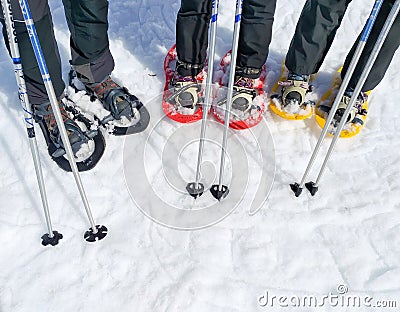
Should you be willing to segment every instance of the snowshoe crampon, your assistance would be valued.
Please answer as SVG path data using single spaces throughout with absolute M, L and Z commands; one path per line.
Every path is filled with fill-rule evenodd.
M 342 69 L 342 67 L 338 69 L 337 73 L 334 78 L 331 86 L 325 94 L 321 98 L 318 102 L 315 109 L 315 119 L 318 125 L 322 128 L 325 126 L 326 120 L 329 114 L 330 108 L 334 101 L 341 82 L 340 74 Z M 368 102 L 366 99 L 362 104 L 362 111 L 366 113 L 357 115 L 357 119 L 352 121 L 345 124 L 343 129 L 340 134 L 340 138 L 349 138 L 358 135 L 364 126 L 366 121 L 368 108 Z M 337 127 L 340 121 L 334 119 L 328 129 L 328 133 L 330 136 L 334 136 Z M 367 98 L 369 97 L 372 91 L 366 92 Z
M 241 130 L 250 128 L 255 126 L 261 122 L 265 108 L 263 86 L 266 75 L 266 67 L 264 64 L 260 77 L 254 81 L 254 87 L 255 96 L 248 110 L 242 111 L 232 108 L 231 111 L 231 117 L 229 123 L 229 127 L 236 130 Z M 229 67 L 231 60 L 231 50 L 225 54 L 220 63 L 220 67 L 218 73 L 218 82 L 221 87 L 218 92 L 217 98 L 212 107 L 211 110 L 216 120 L 223 124 L 224 124 L 226 105 L 227 88 L 229 72 Z M 235 92 L 233 96 L 235 98 Z
M 70 117 L 82 131 L 82 135 L 85 137 L 85 141 L 75 155 L 75 160 L 79 171 L 87 171 L 95 167 L 103 155 L 105 148 L 105 141 L 103 136 L 99 129 L 93 129 L 93 123 L 75 108 L 66 104 L 65 109 Z M 42 116 L 35 116 L 35 121 L 39 124 L 45 139 L 48 148 L 48 152 L 53 161 L 64 171 L 71 172 L 71 168 L 66 154 L 64 148 L 53 140 L 44 120 Z
M 281 117 L 288 120 L 303 120 L 307 119 L 311 117 L 313 113 L 314 102 L 309 100 L 305 99 L 304 103 L 300 105 L 294 101 L 293 103 L 283 103 L 283 96 L 282 92 L 278 93 L 278 91 L 280 88 L 280 82 L 282 83 L 288 75 L 286 68 L 283 61 L 282 66 L 281 74 L 279 79 L 272 88 L 269 106 L 272 112 Z
M 107 130 L 108 133 L 118 136 L 139 133 L 146 129 L 150 121 L 150 116 L 148 111 L 141 101 L 134 95 L 129 92 L 127 88 L 118 86 L 106 93 L 102 99 L 97 95 L 92 86 L 88 86 L 82 83 L 76 76 L 76 72 L 71 69 L 69 76 L 69 84 L 76 92 L 85 91 L 93 105 L 96 101 L 100 102 L 103 109 L 99 110 L 100 109 L 95 110 L 90 107 L 86 107 L 85 112 L 86 113 L 94 115 L 94 119 Z M 92 113 L 92 111 L 96 111 L 96 113 Z M 111 81 L 116 84 L 112 79 Z
M 198 102 L 194 109 L 187 109 L 183 107 L 179 107 L 176 102 L 176 98 L 179 94 L 174 94 L 174 89 L 171 85 L 172 80 L 175 72 L 175 66 L 177 59 L 176 45 L 174 45 L 169 51 L 166 56 L 164 62 L 164 69 L 166 81 L 165 83 L 163 96 L 162 99 L 162 107 L 165 114 L 171 119 L 180 123 L 188 123 L 195 122 L 202 119 L 203 109 L 202 111 L 203 97 L 202 99 L 203 91 L 199 90 L 198 98 Z M 205 79 L 205 68 L 195 77 L 200 87 L 202 81 Z

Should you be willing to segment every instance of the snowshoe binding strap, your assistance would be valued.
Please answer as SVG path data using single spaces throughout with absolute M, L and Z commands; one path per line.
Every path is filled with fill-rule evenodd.
M 117 120 L 121 119 L 123 116 L 130 120 L 131 119 L 136 117 L 137 112 L 143 105 L 134 95 L 130 94 L 128 90 L 124 87 L 119 86 L 109 75 L 102 82 L 98 83 L 90 84 L 86 84 L 86 88 L 90 91 L 94 93 L 97 98 L 101 101 L 105 109 L 111 112 L 111 117 Z M 104 121 L 107 122 L 108 120 Z
M 282 102 L 283 106 L 289 105 L 295 103 L 300 107 L 304 105 L 306 93 L 309 92 L 309 87 L 308 82 L 295 80 L 286 80 L 288 81 L 278 82 L 278 84 L 283 87 L 282 88 Z
M 191 76 L 179 76 L 176 72 L 172 80 L 171 79 L 171 84 L 174 88 L 174 92 L 171 96 L 166 99 L 167 102 L 173 103 L 174 102 L 179 112 L 180 108 L 188 109 L 194 110 L 199 100 L 198 92 L 200 91 L 200 87 L 195 77 Z
M 138 133 L 144 131 L 147 127 L 150 121 L 150 116 L 148 111 L 139 99 L 134 95 L 133 95 L 124 87 L 119 86 L 109 75 L 101 83 L 85 83 L 78 73 L 72 69 L 69 74 L 69 80 L 70 86 L 74 88 L 76 92 L 86 90 L 86 92 L 90 97 L 91 101 L 99 100 L 104 109 L 111 113 L 102 118 L 95 115 L 95 119 L 112 134 L 117 136 Z
M 65 155 L 65 150 L 52 108 L 50 103 L 46 102 L 45 103 L 34 105 L 35 118 L 42 121 L 48 130 L 49 136 L 52 142 L 57 149 L 53 152 L 51 156 L 55 157 L 59 157 Z M 63 120 L 74 155 L 79 151 L 81 145 L 88 142 L 88 138 L 81 129 L 74 121 L 70 119 L 65 109 L 62 101 L 58 102 Z
M 174 93 L 169 99 L 170 100 L 174 100 L 177 106 L 180 106 L 184 108 L 189 108 L 194 109 L 198 102 L 198 95 L 199 87 L 197 83 L 195 81 L 194 83 L 190 82 L 176 82 L 174 86 L 176 91 Z
M 236 66 L 235 71 L 235 79 L 236 81 L 241 78 L 254 79 L 255 79 L 259 78 L 262 72 L 262 68 L 258 68 L 244 67 Z
M 255 97 L 256 97 L 256 93 L 254 89 L 254 79 L 245 77 L 237 77 L 236 81 L 234 85 L 234 93 L 232 99 L 232 108 L 241 112 L 244 113 L 248 112 L 252 107 L 252 103 Z
M 174 89 L 174 93 L 166 101 L 175 101 L 175 104 L 179 107 L 194 109 L 198 103 L 198 93 L 200 90 L 196 77 L 202 70 L 205 64 L 192 64 L 177 60 L 175 71 L 173 76 L 171 80 L 171 84 Z
M 366 101 L 368 97 L 365 93 L 361 92 L 357 98 L 357 99 L 354 104 L 347 119 L 346 123 L 359 123 L 357 124 L 363 125 L 363 121 L 361 117 L 367 115 L 367 110 L 362 107 L 364 102 Z M 352 96 L 352 92 L 348 92 L 346 91 L 339 104 L 336 112 L 334 118 L 339 123 L 350 101 Z
M 188 63 L 178 60 L 177 61 L 175 69 L 175 75 L 184 77 L 188 76 L 190 77 L 194 77 L 198 75 L 202 70 L 204 68 L 204 64 L 194 64 Z
M 232 108 L 242 113 L 248 112 L 252 107 L 252 102 L 256 96 L 256 92 L 253 86 L 254 80 L 250 78 L 241 77 L 238 78 L 233 87 L 232 104 Z M 218 105 L 223 105 L 227 103 L 227 99 L 225 98 L 219 101 L 218 100 Z

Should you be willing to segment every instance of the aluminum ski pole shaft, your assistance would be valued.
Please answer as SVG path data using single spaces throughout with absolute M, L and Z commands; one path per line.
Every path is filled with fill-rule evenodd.
M 317 187 L 324 173 L 327 163 L 329 160 L 342 130 L 346 122 L 352 108 L 367 78 L 383 45 L 386 38 L 398 14 L 400 6 L 400 0 L 396 0 L 396 1 L 391 10 L 375 44 L 373 49 L 361 74 L 358 82 L 351 97 L 350 101 L 342 117 L 323 163 L 316 181 L 313 185 Z
M 196 198 L 199 196 L 201 196 L 204 190 L 204 186 L 200 183 L 201 173 L 201 166 L 203 154 L 206 131 L 208 112 L 209 111 L 212 94 L 213 71 L 215 55 L 216 37 L 217 26 L 218 12 L 219 0 L 212 0 L 212 9 L 211 24 L 210 41 L 208 57 L 208 67 L 206 83 L 205 96 L 205 101 L 203 105 L 203 111 L 199 146 L 197 164 L 196 170 L 195 183 L 188 183 L 187 188 L 189 194 Z
M 91 228 L 85 234 L 85 239 L 89 241 L 95 241 L 95 238 L 102 239 L 107 234 L 101 235 L 98 230 L 100 227 L 95 224 L 89 204 L 77 167 L 67 133 L 60 110 L 49 72 L 47 67 L 33 20 L 27 0 L 19 0 L 19 2 L 26 26 L 32 46 L 43 80 L 57 124 L 69 163 L 83 203 Z
M 290 185 L 293 191 L 297 197 L 300 195 L 304 186 L 309 173 L 313 166 L 320 149 L 327 133 L 336 111 L 339 104 L 349 82 L 364 48 L 379 11 L 382 5 L 383 0 L 376 0 L 374 4 L 373 8 L 367 21 L 362 32 L 361 37 L 347 71 L 339 89 L 325 124 L 315 147 L 312 155 L 308 163 L 307 167 L 301 180 L 300 184 L 296 183 Z
M 230 117 L 232 100 L 233 94 L 233 89 L 235 74 L 236 62 L 238 46 L 239 39 L 240 27 L 241 16 L 242 10 L 243 0 L 237 0 L 236 3 L 235 18 L 233 36 L 231 56 L 230 70 L 227 97 L 226 108 L 224 120 L 224 128 L 220 162 L 219 179 L 218 186 L 213 185 L 211 191 L 214 197 L 219 200 L 227 196 L 229 190 L 227 186 L 224 186 L 222 181 L 223 179 L 225 163 L 226 155 L 225 156 L 227 145 L 227 138 L 228 134 Z
M 53 230 L 50 214 L 47 196 L 40 159 L 38 150 L 33 121 L 32 114 L 28 97 L 27 92 L 20 55 L 15 29 L 10 2 L 5 0 L 1 0 L 5 21 L 10 51 L 13 63 L 16 80 L 18 87 L 19 98 L 24 114 L 25 125 L 27 130 L 29 144 L 33 160 L 37 180 L 48 232 L 42 236 L 42 244 L 45 246 L 50 244 L 53 246 L 57 245 L 62 236 L 59 232 Z

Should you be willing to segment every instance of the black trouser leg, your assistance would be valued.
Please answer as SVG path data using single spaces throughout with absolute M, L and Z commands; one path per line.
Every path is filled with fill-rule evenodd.
M 380 82 L 383 78 L 389 66 L 394 55 L 400 44 L 400 15 L 398 15 L 387 36 L 375 62 L 363 86 L 362 91 L 368 91 L 374 89 Z M 383 3 L 370 35 L 367 41 L 362 54 L 349 83 L 349 87 L 354 89 L 373 49 L 377 39 L 389 13 L 394 3 L 394 0 L 385 0 Z M 360 39 L 360 35 L 354 44 L 346 59 L 342 73 L 343 78 L 350 63 Z
M 181 62 L 200 65 L 204 64 L 206 58 L 208 42 L 208 33 L 211 15 L 211 6 L 212 2 L 209 0 L 182 0 L 180 9 L 177 16 L 176 29 L 176 46 L 178 58 Z M 191 75 L 196 75 L 202 69 L 183 69 L 179 68 L 179 74 L 184 76 Z
M 285 64 L 289 71 L 299 74 L 310 75 L 318 71 L 332 43 L 337 30 L 340 25 L 347 7 L 351 0 L 308 0 L 304 6 L 296 27 L 295 33 L 292 39 L 286 58 Z
M 32 105 L 41 104 L 48 101 L 48 97 L 30 40 L 24 22 L 20 20 L 22 17 L 18 1 L 12 0 L 12 7 L 15 24 L 16 32 L 19 48 L 29 100 Z M 49 9 L 47 5 L 47 1 L 35 1 L 30 8 L 34 18 L 36 30 L 43 53 L 57 97 L 62 97 L 65 86 L 62 78 L 60 57 L 54 35 L 52 21 Z M 8 38 L 6 34 L 6 28 L 2 19 L 4 38 L 9 51 Z
M 244 76 L 255 78 L 259 76 L 261 68 L 265 62 L 268 54 L 268 48 L 271 40 L 272 30 L 276 0 L 244 0 L 243 7 L 238 52 L 237 63 L 238 67 L 256 69 L 259 71 L 255 74 L 250 74 L 246 72 L 239 73 Z M 182 0 L 180 9 L 177 18 L 176 37 L 178 59 L 183 62 L 191 64 L 202 64 L 205 62 L 208 43 L 208 33 L 211 14 L 211 1 L 203 0 Z M 187 70 L 179 68 L 178 71 L 180 75 L 194 75 L 198 73 L 198 69 L 193 69 Z
M 244 76 L 252 78 L 256 78 L 260 75 L 261 69 L 267 58 L 272 34 L 272 27 L 274 19 L 274 15 L 276 4 L 276 0 L 244 0 L 242 14 L 237 61 L 237 67 L 254 69 L 259 70 L 258 73 L 239 73 Z
M 68 25 L 71 35 L 70 43 L 71 49 L 71 64 L 77 72 L 82 81 L 90 83 L 99 82 L 112 72 L 114 68 L 114 61 L 109 49 L 108 30 L 108 0 L 63 0 L 64 7 Z

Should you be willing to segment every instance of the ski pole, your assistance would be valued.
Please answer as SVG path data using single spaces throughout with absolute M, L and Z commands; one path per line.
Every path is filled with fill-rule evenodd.
M 197 164 L 196 172 L 195 181 L 188 184 L 186 188 L 189 194 L 195 198 L 196 198 L 202 195 L 204 191 L 204 185 L 200 183 L 201 171 L 200 173 L 204 148 L 204 144 L 206 132 L 206 128 L 208 112 L 210 107 L 210 102 L 212 86 L 213 72 L 215 53 L 217 24 L 218 12 L 219 0 L 212 0 L 212 9 L 211 26 L 210 41 L 209 50 L 208 69 L 206 83 L 205 97 L 205 101 L 203 105 L 203 112 L 199 146 Z
M 227 146 L 227 138 L 228 134 L 232 100 L 233 94 L 233 88 L 235 73 L 237 53 L 239 39 L 240 27 L 241 16 L 242 10 L 243 0 L 236 0 L 236 6 L 234 27 L 233 36 L 231 58 L 229 80 L 227 98 L 225 115 L 224 120 L 224 128 L 220 162 L 219 179 L 218 185 L 213 185 L 210 190 L 212 194 L 216 199 L 220 200 L 224 198 L 228 195 L 229 191 L 228 186 L 223 185 L 222 182 L 224 172 L 225 158 L 225 154 Z
M 3 9 L 11 56 L 12 58 L 16 80 L 18 87 L 19 99 L 24 112 L 24 118 L 28 136 L 29 145 L 31 152 L 35 169 L 36 176 L 40 193 L 43 208 L 48 232 L 42 236 L 42 245 L 46 246 L 50 245 L 54 246 L 58 244 L 59 240 L 63 238 L 63 235 L 57 231 L 53 230 L 48 203 L 39 154 L 37 144 L 30 105 L 26 90 L 26 86 L 22 67 L 18 43 L 14 32 L 15 28 L 10 4 L 5 0 L 1 0 L 1 5 Z
M 57 124 L 69 163 L 75 179 L 89 222 L 91 226 L 88 231 L 85 232 L 84 236 L 85 240 L 92 242 L 103 239 L 107 234 L 107 228 L 102 225 L 96 225 L 93 218 L 92 214 L 80 176 L 77 167 L 72 150 L 65 127 L 51 79 L 44 57 L 36 30 L 27 0 L 20 0 L 19 2 L 26 26 L 35 56 L 37 60 L 44 84 L 49 97 L 50 102 Z
M 318 140 L 303 176 L 300 183 L 289 184 L 296 197 L 300 196 L 306 180 L 318 154 L 327 133 L 336 111 L 339 104 L 349 82 L 364 48 L 379 11 L 381 7 L 384 0 L 376 0 L 373 7 L 368 20 L 367 21 L 362 32 L 361 37 L 347 71 L 345 76 L 339 89 L 323 129 Z
M 340 122 L 325 158 L 315 183 L 311 181 L 305 184 L 307 188 L 313 196 L 318 190 L 318 186 L 321 179 L 325 170 L 327 163 L 331 156 L 338 139 L 353 106 L 356 101 L 359 94 L 371 70 L 378 55 L 395 19 L 398 14 L 400 6 L 400 0 L 396 0 L 396 1 L 392 8 L 380 33 L 372 51 L 362 72 L 346 109 L 342 117 Z

